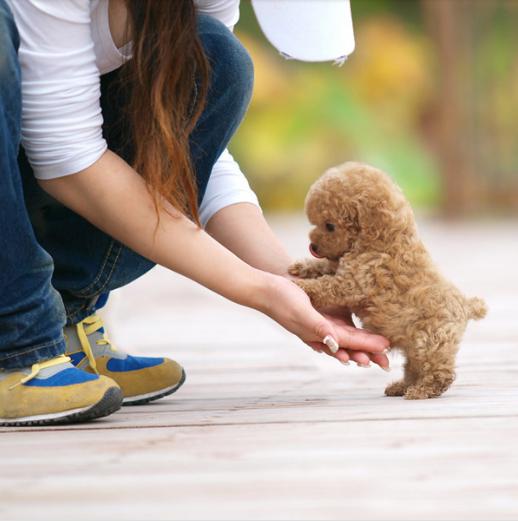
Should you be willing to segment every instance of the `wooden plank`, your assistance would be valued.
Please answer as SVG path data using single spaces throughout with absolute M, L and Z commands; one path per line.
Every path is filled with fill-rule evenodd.
M 438 420 L 422 423 L 411 421 L 381 421 L 376 425 L 349 423 L 326 425 L 315 423 L 293 426 L 280 424 L 252 430 L 245 426 L 138 430 L 131 434 L 116 430 L 62 433 L 59 447 L 54 433 L 39 433 L 37 452 L 30 441 L 14 434 L 7 435 L 11 451 L 1 459 L 13 471 L 0 479 L 2 498 L 2 518 L 15 519 L 20 511 L 27 517 L 36 516 L 44 507 L 47 517 L 60 517 L 79 503 L 82 507 L 73 512 L 76 519 L 106 518 L 111 515 L 126 519 L 170 519 L 263 519 L 307 519 L 323 517 L 327 519 L 410 519 L 448 517 L 459 519 L 511 519 L 518 514 L 516 502 L 518 455 L 508 451 L 508 442 L 517 433 L 518 419 L 464 420 Z

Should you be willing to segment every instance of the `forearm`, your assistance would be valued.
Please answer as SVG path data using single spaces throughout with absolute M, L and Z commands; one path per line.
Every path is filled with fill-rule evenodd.
M 157 219 L 152 200 L 143 180 L 130 166 L 114 153 L 108 151 L 92 166 L 76 174 L 40 182 L 41 186 L 56 199 L 82 216 L 97 227 L 138 253 L 161 265 L 181 274 L 238 303 L 257 308 L 261 307 L 262 290 L 267 283 L 266 274 L 246 264 L 189 220 L 164 202 L 173 216 L 162 210 L 160 216 L 160 225 L 155 233 Z
M 244 261 L 253 267 L 279 275 L 287 275 L 287 270 L 292 260 L 284 247 L 268 224 L 257 206 L 247 203 L 241 203 L 226 207 L 216 213 L 207 224 L 206 229 L 209 234 Z

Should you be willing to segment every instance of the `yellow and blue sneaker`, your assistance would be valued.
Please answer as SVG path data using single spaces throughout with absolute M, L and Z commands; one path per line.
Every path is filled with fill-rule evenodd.
M 30 367 L 13 370 L 0 371 L 0 426 L 13 426 L 46 425 L 81 422 L 109 415 L 119 409 L 122 403 L 122 392 L 116 383 L 108 378 L 91 374 L 76 368 L 70 362 L 70 358 L 63 355 L 46 361 L 34 364 Z
M 96 312 L 76 324 L 63 328 L 67 345 L 66 352 L 75 366 L 89 372 L 110 377 L 119 385 L 123 393 L 123 405 L 141 405 L 174 393 L 185 382 L 185 372 L 179 364 L 171 359 L 158 357 L 140 357 L 132 356 L 116 348 L 108 338 L 101 317 Z

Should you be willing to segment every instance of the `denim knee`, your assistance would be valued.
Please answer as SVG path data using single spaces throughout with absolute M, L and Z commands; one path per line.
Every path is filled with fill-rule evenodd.
M 238 104 L 242 110 L 248 106 L 253 91 L 254 77 L 254 69 L 253 62 L 248 52 L 239 40 L 222 22 L 208 15 L 198 15 L 198 31 L 211 67 L 211 76 L 212 82 L 217 84 L 217 90 L 223 92 Z

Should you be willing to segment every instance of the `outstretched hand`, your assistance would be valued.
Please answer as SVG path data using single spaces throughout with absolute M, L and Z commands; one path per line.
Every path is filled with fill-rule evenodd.
M 262 310 L 281 325 L 294 334 L 316 351 L 325 353 L 346 364 L 351 359 L 361 366 L 369 366 L 371 361 L 384 369 L 388 369 L 390 363 L 385 353 L 389 346 L 389 341 L 385 338 L 354 327 L 349 315 L 340 310 L 327 310 L 321 313 L 314 308 L 305 292 L 290 280 L 284 277 L 272 275 L 268 298 Z M 322 341 L 327 336 L 331 336 L 338 344 L 340 348 L 334 354 Z
M 342 348 L 335 354 L 331 353 L 328 347 L 319 343 L 313 343 L 309 346 L 318 352 L 323 352 L 336 358 L 343 363 L 346 364 L 350 361 L 356 362 L 359 367 L 369 367 L 371 362 L 378 365 L 384 370 L 389 371 L 389 360 L 386 353 L 378 353 L 366 350 L 362 350 L 360 345 L 359 349 L 351 347 L 349 348 Z M 351 312 L 347 308 L 338 307 L 327 309 L 319 310 L 323 316 L 333 324 L 337 328 L 344 328 L 353 336 L 359 334 L 366 334 L 370 337 L 373 336 L 380 337 L 377 335 L 373 335 L 364 330 L 356 328 L 352 320 Z M 388 349 L 389 345 L 387 340 L 385 349 Z

